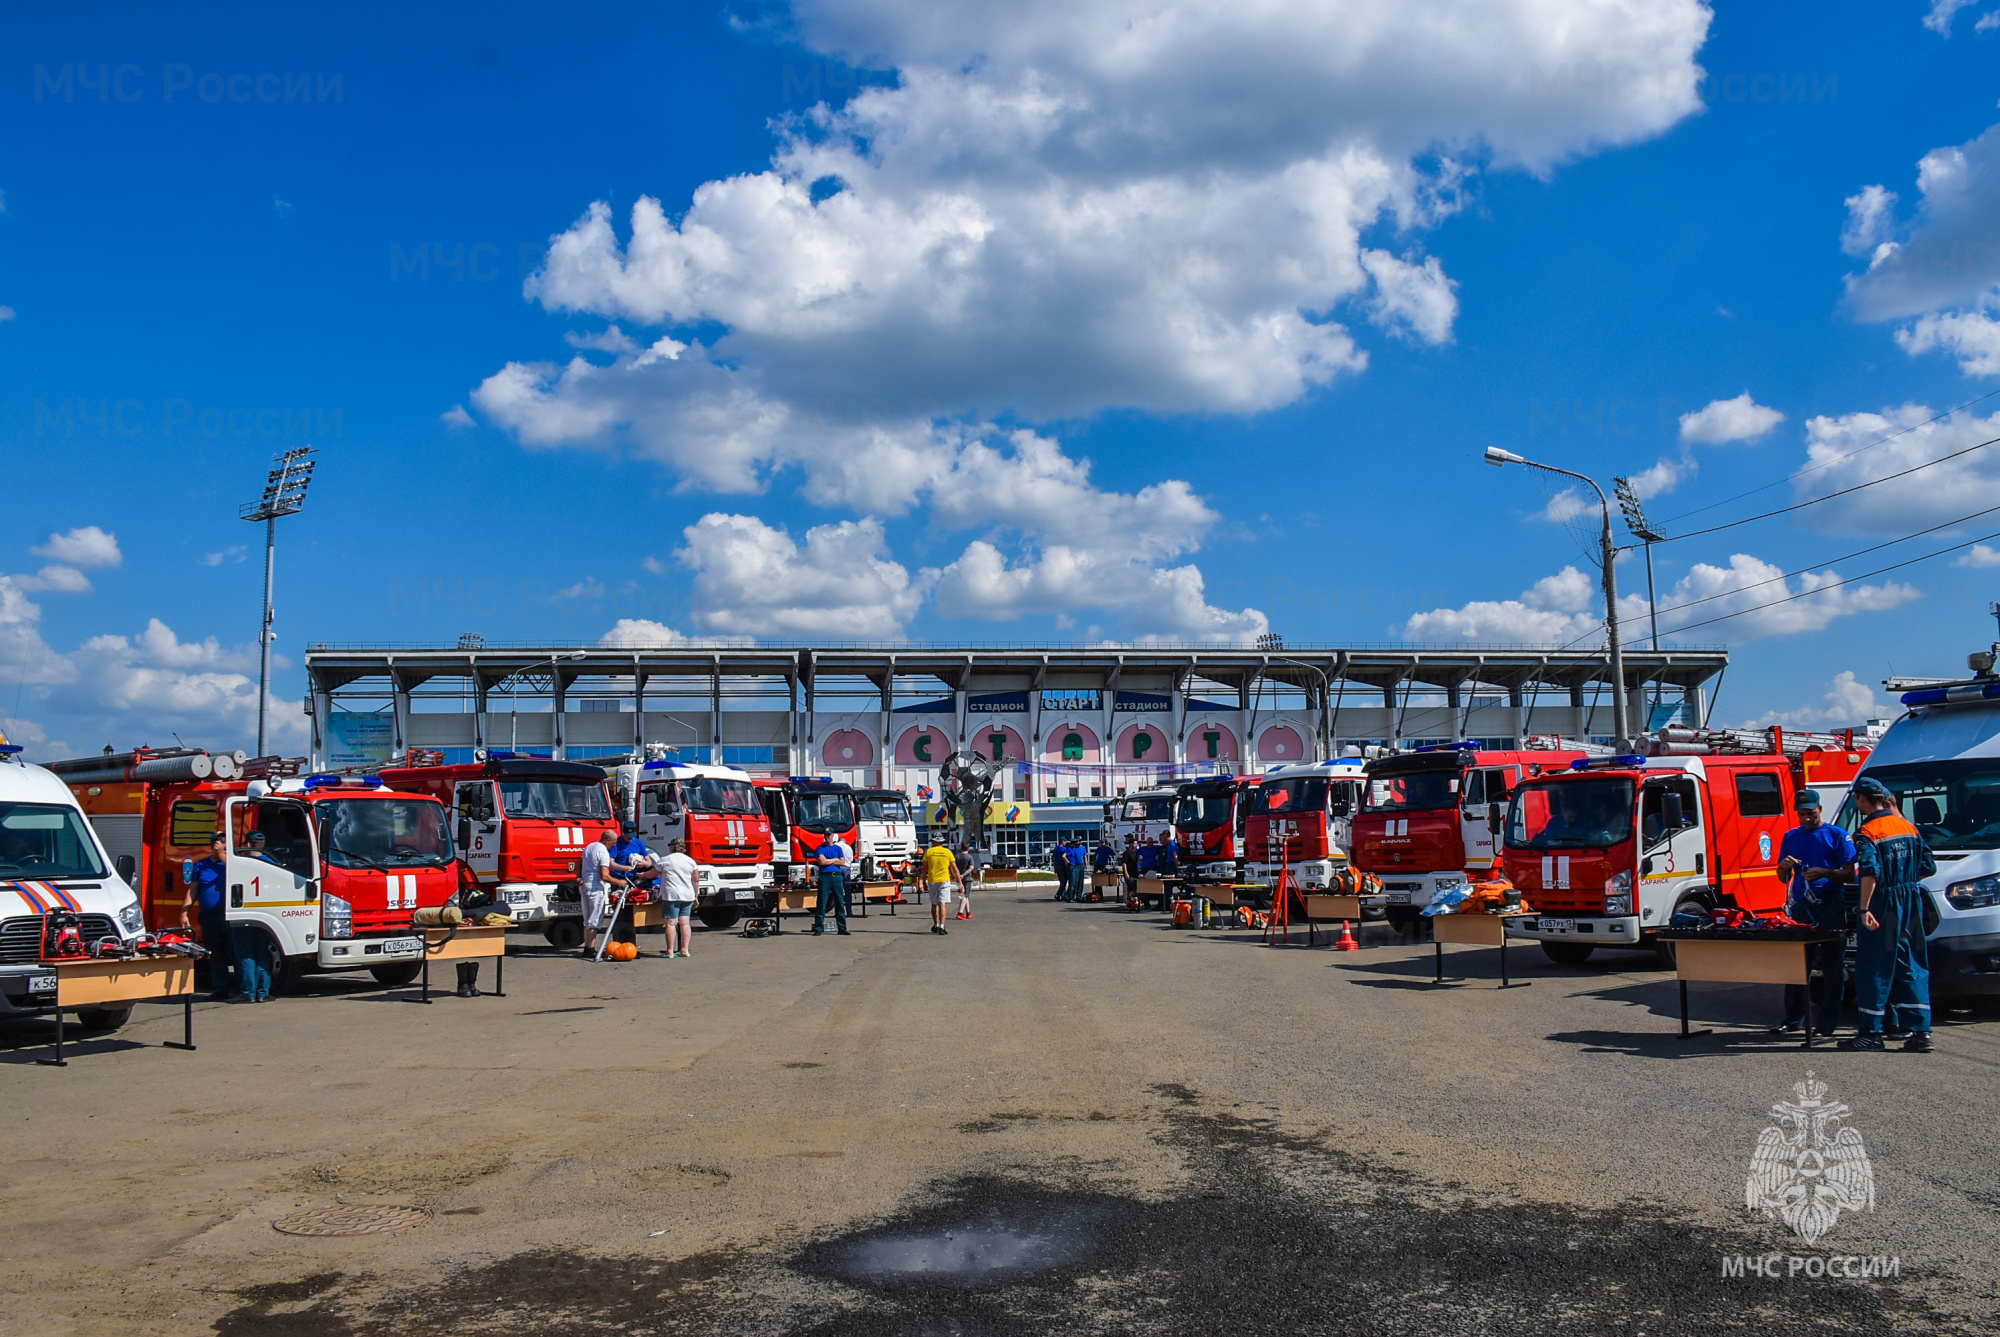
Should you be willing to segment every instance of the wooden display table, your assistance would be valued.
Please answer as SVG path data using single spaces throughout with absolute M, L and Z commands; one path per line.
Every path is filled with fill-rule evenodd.
M 1711 932 L 1662 930 L 1658 939 L 1674 944 L 1680 1000 L 1680 1038 L 1713 1033 L 1713 1028 L 1690 1031 L 1687 982 L 1753 983 L 1810 986 L 1811 947 L 1844 940 L 1846 933 L 1778 930 L 1770 931 L 1738 930 L 1731 936 L 1718 936 Z M 1807 998 L 1804 1047 L 1812 1048 L 1814 1007 Z M 1824 987 L 1838 987 L 1831 979 Z
M 1136 879 L 1134 895 L 1142 906 L 1149 898 L 1158 900 L 1162 909 L 1166 909 L 1167 891 L 1167 881 L 1161 878 L 1148 875 L 1141 875 Z
M 433 960 L 440 962 L 494 958 L 496 966 L 494 985 L 491 996 L 504 998 L 504 967 L 507 928 L 461 925 L 449 928 L 426 928 L 422 930 L 425 943 L 420 1001 L 427 1004 L 433 1001 L 429 997 L 429 969 Z
M 1320 922 L 1338 921 L 1359 923 L 1363 917 L 1359 895 L 1325 894 L 1304 894 L 1303 899 L 1309 934 L 1309 944 L 1317 944 L 1317 927 Z
M 1012 883 L 1019 881 L 1019 869 L 1013 869 L 981 868 L 979 881 L 981 886 L 991 883 Z
M 630 906 L 630 924 L 633 929 L 661 927 L 665 921 L 665 914 L 662 905 L 656 901 L 649 901 Z
M 181 1001 L 184 1015 L 184 1041 L 164 1041 L 165 1047 L 194 1051 L 191 1020 L 194 989 L 194 961 L 186 956 L 64 961 L 51 965 L 57 980 L 55 1007 L 56 1034 L 53 1058 L 35 1060 L 44 1066 L 69 1066 L 64 1056 L 64 1011 L 150 1001 Z
M 1525 916 L 1528 912 L 1517 911 L 1503 914 L 1437 915 L 1430 917 L 1434 938 L 1436 965 L 1435 984 L 1445 982 L 1442 970 L 1442 947 L 1446 944 L 1499 947 L 1501 958 L 1501 988 L 1516 987 L 1508 977 L 1506 950 L 1506 928 L 1509 922 Z
M 896 914 L 898 905 L 903 902 L 900 882 L 892 880 L 854 882 L 850 895 L 850 910 L 858 909 L 860 917 L 867 917 L 868 911 L 867 907 L 870 902 L 886 904 L 892 916 Z

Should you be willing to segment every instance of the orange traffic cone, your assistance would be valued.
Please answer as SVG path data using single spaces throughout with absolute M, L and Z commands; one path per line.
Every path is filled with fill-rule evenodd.
M 1359 950 L 1359 944 L 1352 934 L 1350 921 L 1343 920 L 1343 932 L 1341 937 L 1334 945 L 1334 951 L 1352 951 Z

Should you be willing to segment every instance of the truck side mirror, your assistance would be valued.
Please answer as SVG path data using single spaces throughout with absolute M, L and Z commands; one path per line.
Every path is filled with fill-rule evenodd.
M 119 877 L 129 885 L 133 882 L 136 875 L 137 866 L 136 859 L 130 854 L 116 856 L 115 865 Z
M 1662 795 L 1661 806 L 1663 825 L 1670 829 L 1681 829 L 1688 825 L 1681 794 L 1669 791 Z
M 471 847 L 471 819 L 463 818 L 458 822 L 456 835 L 457 843 L 461 851 Z
M 1490 833 L 1497 839 L 1501 831 L 1504 821 L 1503 803 L 1495 801 L 1487 804 L 1487 820 Z

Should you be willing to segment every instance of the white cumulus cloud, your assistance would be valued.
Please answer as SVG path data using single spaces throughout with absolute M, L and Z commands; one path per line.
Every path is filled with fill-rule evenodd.
M 888 557 L 882 524 L 872 519 L 817 526 L 807 531 L 804 543 L 752 516 L 710 513 L 683 531 L 687 545 L 674 554 L 693 572 L 693 620 L 705 630 L 738 635 L 843 639 L 897 638 L 922 601 L 923 591 L 905 568 Z
M 1924 315 L 1906 328 L 1895 332 L 1896 343 L 1912 357 L 1934 350 L 1943 351 L 1956 358 L 1963 373 L 1970 376 L 2000 375 L 2000 322 L 1980 310 Z
M 1956 560 L 1954 565 L 1967 568 L 1984 569 L 2000 566 L 2000 551 L 1984 543 L 1975 543 Z
M 114 567 L 122 565 L 122 555 L 115 536 L 94 525 L 71 529 L 68 533 L 51 534 L 46 543 L 31 550 L 36 554 L 70 566 L 91 569 Z
M 1898 196 L 1879 185 L 1871 185 L 1845 200 L 1848 216 L 1841 235 L 1841 249 L 1847 254 L 1858 258 L 1868 256 L 1889 237 L 1894 225 L 1894 209 Z
M 1866 271 L 1846 278 L 1847 298 L 1856 314 L 1868 321 L 1888 321 L 1959 308 L 1972 310 L 1993 303 L 2000 280 L 2000 242 L 1995 241 L 1991 221 L 2000 206 L 2000 125 L 1964 144 L 1933 149 L 1919 161 L 1917 179 L 1920 198 L 1914 218 L 1896 240 L 1888 221 L 1886 191 L 1882 210 L 1868 215 L 1875 241 Z M 1856 216 L 1851 203 L 1846 236 L 1855 235 Z
M 476 422 L 462 404 L 456 404 L 439 415 L 439 421 L 448 428 L 459 430 L 475 427 Z
M 1701 409 L 1681 416 L 1679 423 L 1679 437 L 1684 442 L 1715 444 L 1752 440 L 1767 435 L 1785 420 L 1785 415 L 1777 410 L 1756 404 L 1747 391 L 1733 398 L 1713 400 Z
M 1949 37 L 1954 18 L 1957 12 L 1974 4 L 1977 0 L 1932 0 L 1931 7 L 1922 22 L 1924 27 L 1943 36 Z
M 2000 413 L 1984 418 L 1958 412 L 1933 422 L 1936 412 L 1926 405 L 1908 404 L 1879 411 L 1815 417 L 1806 422 L 1808 449 L 1807 470 L 1794 478 L 1794 501 L 1804 501 L 1865 484 L 1876 484 L 1798 512 L 1799 522 L 1823 532 L 1906 535 L 2000 504 L 2000 448 L 1971 449 L 2000 434 Z M 1944 458 L 1969 448 L 1970 452 L 1952 460 Z M 1905 477 L 1893 477 L 1927 464 Z
M 1785 711 L 1773 710 L 1756 719 L 1745 721 L 1744 727 L 1761 728 L 1776 725 L 1786 728 L 1812 731 L 1839 729 L 1862 725 L 1867 719 L 1887 717 L 1896 713 L 1878 698 L 1872 685 L 1859 680 L 1852 670 L 1838 673 L 1829 683 L 1819 704 L 1809 704 Z

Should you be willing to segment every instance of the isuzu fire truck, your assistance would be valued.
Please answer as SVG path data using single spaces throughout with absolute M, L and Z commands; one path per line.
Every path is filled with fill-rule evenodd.
M 1495 752 L 1464 743 L 1383 756 L 1366 763 L 1367 797 L 1354 823 L 1352 858 L 1357 869 L 1375 875 L 1383 884 L 1387 919 L 1402 931 L 1419 923 L 1421 912 L 1440 888 L 1490 876 L 1496 867 L 1496 832 L 1509 795 L 1523 779 L 1566 767 L 1585 753 L 1559 747 Z
M 72 790 L 97 819 L 139 812 L 141 837 L 135 875 L 146 926 L 155 931 L 178 927 L 189 897 L 183 866 L 208 857 L 210 839 L 219 829 L 230 836 L 226 866 L 227 918 L 260 931 L 276 992 L 289 989 L 307 972 L 368 970 L 384 985 L 408 984 L 421 970 L 424 940 L 411 926 L 416 910 L 443 907 L 460 892 L 462 869 L 445 806 L 428 795 L 391 791 L 376 776 L 296 775 L 297 763 L 265 757 L 244 762 L 239 779 L 117 780 L 81 767 L 97 758 L 63 764 Z
M 1357 758 L 1341 758 L 1274 768 L 1263 773 L 1245 819 L 1245 883 L 1276 886 L 1282 869 L 1288 866 L 1294 885 L 1302 889 L 1327 888 L 1337 868 L 1348 861 L 1354 816 L 1362 800 L 1364 762 Z M 1285 824 L 1282 845 L 1273 840 L 1273 823 Z
M 557 948 L 572 949 L 583 941 L 578 873 L 583 849 L 615 824 L 606 772 L 595 765 L 491 751 L 480 762 L 452 765 L 384 768 L 379 776 L 393 790 L 430 795 L 448 806 L 455 817 L 457 843 L 478 884 L 495 890 L 517 925 L 535 925 Z
M 1786 734 L 1782 729 L 1709 731 L 1676 728 L 1630 742 L 1634 750 L 1614 756 L 1579 759 L 1519 784 L 1508 806 L 1501 863 L 1535 915 L 1509 925 L 1510 934 L 1540 940 L 1546 955 L 1561 964 L 1581 964 L 1598 948 L 1654 948 L 1670 964 L 1672 946 L 1654 942 L 1658 931 L 1685 909 L 1707 915 L 1724 906 L 1755 912 L 1783 909 L 1789 891 L 1776 870 L 1783 835 L 1796 824 L 1793 801 L 1800 788 L 1818 789 L 1829 817 L 1867 758 L 1869 749 L 1843 736 Z
M 19 761 L 19 746 L 0 743 L 0 1016 L 48 1013 L 56 1002 L 56 969 L 41 962 L 44 913 L 54 909 L 78 915 L 80 934 L 86 945 L 108 937 L 126 944 L 145 930 L 142 907 L 129 884 L 136 877 L 134 857 L 117 858 L 87 820 L 76 796 L 49 770 Z M 114 1032 L 130 1017 L 131 1004 L 78 1010 L 76 1016 L 86 1031 Z
M 738 768 L 660 759 L 617 767 L 615 775 L 620 815 L 634 821 L 641 839 L 656 856 L 663 856 L 671 839 L 685 839 L 696 866 L 696 912 L 704 924 L 717 930 L 732 926 L 746 911 L 761 913 L 773 883 L 771 822 L 761 806 L 750 774 Z
M 1127 835 L 1135 836 L 1140 844 L 1156 843 L 1161 833 L 1174 833 L 1174 816 L 1177 803 L 1176 787 L 1155 786 L 1130 792 L 1105 804 L 1102 831 L 1114 850 L 1122 853 Z
M 1173 824 L 1184 846 L 1182 859 L 1193 879 L 1234 883 L 1238 881 L 1243 867 L 1247 815 L 1263 777 L 1206 777 L 1178 786 Z
M 920 847 L 917 836 L 918 827 L 907 796 L 896 790 L 869 789 L 857 791 L 858 827 L 857 856 L 861 881 L 900 880 L 912 872 Z
M 782 880 L 796 887 L 815 884 L 813 859 L 818 848 L 829 836 L 836 836 L 858 855 L 860 837 L 857 798 L 850 785 L 820 778 L 795 776 L 791 777 L 758 777 L 754 783 L 773 828 L 774 860 L 783 870 Z M 785 845 L 780 851 L 775 843 L 781 839 Z

